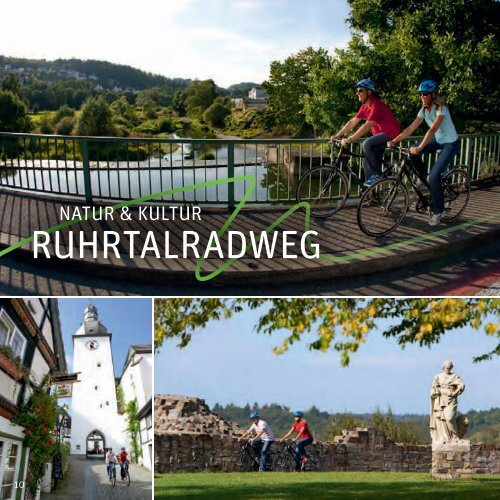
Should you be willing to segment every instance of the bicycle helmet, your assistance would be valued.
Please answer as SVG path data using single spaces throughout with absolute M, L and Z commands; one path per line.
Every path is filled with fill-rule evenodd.
M 259 418 L 260 418 L 260 414 L 257 412 L 252 412 L 249 417 L 250 419 Z
M 127 449 L 124 447 L 122 447 L 121 450 L 124 451 Z
M 426 80 L 421 82 L 418 88 L 418 92 L 422 92 L 431 93 L 435 91 L 438 85 L 435 81 L 431 80 Z
M 359 81 L 355 84 L 356 89 L 360 87 L 368 90 L 372 90 L 375 89 L 376 85 L 376 84 L 373 80 L 369 79 L 363 79 Z
M 304 416 L 304 412 L 302 410 L 298 410 L 294 412 L 294 416 L 297 417 L 302 417 Z

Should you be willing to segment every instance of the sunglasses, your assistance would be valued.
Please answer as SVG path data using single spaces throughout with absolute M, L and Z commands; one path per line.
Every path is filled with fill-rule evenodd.
M 421 92 L 420 95 L 420 97 L 427 96 L 431 94 L 430 92 Z
M 357 92 L 355 93 L 360 94 L 366 91 L 365 89 L 361 88 L 360 88 L 355 91 Z

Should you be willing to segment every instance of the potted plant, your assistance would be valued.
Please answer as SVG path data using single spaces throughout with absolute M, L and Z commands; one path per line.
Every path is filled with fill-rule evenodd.
M 10 346 L 2 345 L 0 348 L 0 367 L 17 381 L 23 376 L 23 372 L 20 359 L 21 358 L 17 357 Z

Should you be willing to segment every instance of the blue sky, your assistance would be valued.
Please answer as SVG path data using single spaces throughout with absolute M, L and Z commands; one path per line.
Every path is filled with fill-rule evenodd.
M 152 342 L 152 326 L 151 299 L 145 298 L 60 298 L 58 301 L 64 342 L 69 371 L 72 370 L 73 349 L 72 342 L 72 337 L 83 322 L 83 314 L 84 310 L 90 302 L 97 308 L 99 319 L 112 335 L 112 350 L 115 375 L 120 376 L 130 344 L 143 344 Z
M 2 17 L 9 20 L 22 19 L 22 23 L 6 22 L 2 27 L 2 54 L 10 56 L 53 59 L 60 58 L 102 59 L 129 65 L 170 77 L 214 79 L 218 85 L 225 86 L 243 81 L 260 82 L 267 78 L 270 62 L 287 56 L 309 46 L 322 47 L 331 51 L 337 47 L 345 47 L 350 36 L 345 20 L 349 12 L 346 0 L 312 0 L 306 3 L 295 0 L 178 0 L 171 2 L 156 0 L 119 0 L 72 2 L 70 9 L 68 2 L 61 0 L 19 0 L 2 4 Z
M 487 336 L 482 330 L 463 329 L 448 333 L 440 343 L 429 349 L 411 346 L 402 351 L 394 340 L 384 339 L 379 331 L 371 333 L 366 344 L 353 356 L 349 367 L 341 369 L 336 352 L 322 353 L 308 351 L 305 341 L 295 344 L 290 351 L 280 356 L 273 354 L 272 347 L 280 344 L 281 335 L 267 336 L 253 332 L 256 311 L 246 311 L 228 320 L 209 324 L 205 332 L 197 332 L 188 348 L 178 349 L 172 341 L 166 342 L 155 360 L 155 392 L 162 394 L 178 394 L 201 397 L 211 406 L 216 402 L 224 404 L 280 403 L 293 408 L 308 408 L 314 405 L 322 410 L 333 411 L 371 412 L 378 406 L 385 410 L 389 404 L 395 413 L 429 413 L 429 392 L 433 377 L 439 373 L 443 360 L 450 359 L 455 363 L 455 370 L 465 382 L 466 388 L 459 401 L 459 409 L 463 411 L 487 409 L 500 406 L 500 394 L 498 387 L 500 360 L 473 364 L 472 357 L 495 348 L 495 339 Z

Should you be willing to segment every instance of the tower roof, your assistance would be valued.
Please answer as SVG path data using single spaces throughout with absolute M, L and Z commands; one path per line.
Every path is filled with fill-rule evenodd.
M 76 332 L 75 335 L 96 335 L 109 334 L 107 328 L 99 321 L 98 316 L 97 308 L 90 302 L 84 311 L 84 320 L 82 324 Z

